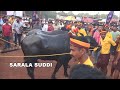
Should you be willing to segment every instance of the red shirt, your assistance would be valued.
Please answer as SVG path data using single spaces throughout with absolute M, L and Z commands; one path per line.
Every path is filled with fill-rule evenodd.
M 8 24 L 4 24 L 2 27 L 2 31 L 4 36 L 10 36 L 10 34 L 12 31 L 12 26 Z
M 48 31 L 54 31 L 54 27 L 52 25 L 48 25 Z

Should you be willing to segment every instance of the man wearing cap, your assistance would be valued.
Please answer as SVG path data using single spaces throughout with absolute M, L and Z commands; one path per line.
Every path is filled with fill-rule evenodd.
M 90 45 L 85 37 L 82 36 L 78 37 L 70 38 L 70 45 L 71 53 L 70 51 L 71 57 L 72 55 L 74 59 L 78 61 L 78 64 L 83 64 L 88 65 L 92 67 L 94 67 L 92 61 L 91 61 L 89 56 L 88 55 L 88 50 L 90 46 Z
M 116 44 L 112 39 L 107 36 L 107 32 L 104 28 L 100 33 L 101 37 L 100 42 L 101 47 L 99 59 L 96 66 L 98 67 L 96 68 L 100 68 L 102 72 L 104 72 L 106 75 L 107 71 L 107 66 L 109 62 L 110 56 L 110 49 L 111 45 L 116 46 Z
M 8 19 L 4 20 L 6 21 L 5 24 L 2 25 L 2 34 L 4 38 L 6 41 L 10 42 L 10 39 L 12 31 L 12 26 L 8 23 Z M 6 49 L 10 48 L 10 43 L 5 42 L 5 46 L 4 49 Z

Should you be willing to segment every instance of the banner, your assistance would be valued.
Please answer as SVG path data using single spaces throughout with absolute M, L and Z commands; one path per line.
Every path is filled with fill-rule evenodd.
M 108 15 L 106 20 L 106 24 L 109 24 L 114 14 L 114 11 L 110 11 Z
M 7 14 L 8 16 L 11 15 L 9 16 L 14 15 L 14 11 L 7 11 Z
M 11 15 L 9 16 L 13 15 L 16 16 L 23 17 L 23 11 L 7 11 L 7 15 Z
M 15 14 L 15 16 L 23 17 L 23 11 L 16 11 Z

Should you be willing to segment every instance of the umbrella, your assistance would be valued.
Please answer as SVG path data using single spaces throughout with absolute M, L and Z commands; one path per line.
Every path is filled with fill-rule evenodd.
M 80 17 L 76 17 L 76 21 L 81 21 L 81 18 Z
M 93 21 L 93 19 L 91 18 L 85 18 L 84 17 L 83 22 L 90 23 L 94 22 Z
M 72 21 L 76 20 L 74 16 L 69 16 L 65 18 L 65 20 Z

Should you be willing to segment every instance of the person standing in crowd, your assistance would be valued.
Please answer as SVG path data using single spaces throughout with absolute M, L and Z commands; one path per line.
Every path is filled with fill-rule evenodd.
M 103 26 L 103 29 L 104 27 L 107 31 L 107 32 L 106 36 L 110 38 L 111 40 L 112 38 L 111 29 L 113 28 L 109 29 L 109 27 L 107 27 Z
M 10 44 L 11 43 L 7 43 L 10 42 L 10 38 L 12 33 L 12 26 L 8 23 L 8 19 L 4 20 L 6 21 L 5 24 L 2 25 L 2 32 L 3 38 L 7 41 L 9 41 L 7 42 L 5 42 L 5 46 L 4 49 L 9 49 L 11 47 Z
M 94 36 L 94 33 L 98 30 L 99 24 L 95 23 L 97 24 L 93 24 L 94 28 L 93 33 Z
M 21 23 L 19 18 L 18 17 L 15 23 L 14 23 L 12 28 L 15 33 L 14 35 L 15 39 L 14 42 L 17 46 L 17 39 L 20 47 L 21 44 L 21 40 L 22 32 L 22 23 Z
M 48 31 L 47 29 L 48 33 L 50 31 L 54 31 L 53 22 L 52 21 L 48 21 Z
M 117 25 L 113 25 L 112 27 L 112 31 L 111 32 L 113 41 L 116 41 L 117 38 L 120 34 L 119 30 L 118 32 L 117 29 Z M 114 47 L 115 46 L 111 46 L 111 54 L 114 55 L 115 55 L 116 50 L 116 46 Z
M 2 16 L 0 16 L 0 33 L 2 33 L 2 26 L 4 22 L 3 21 Z
M 37 20 L 38 16 L 36 12 L 37 11 L 34 11 L 32 17 L 32 22 L 31 25 L 33 29 L 35 23 Z
M 72 26 L 70 22 L 69 21 L 65 22 L 67 23 L 66 28 L 69 32 L 70 31 Z
M 59 30 L 60 28 L 58 24 L 56 23 L 55 22 L 54 29 L 55 30 Z
M 74 30 L 75 29 L 77 25 L 77 21 L 75 21 L 72 26 L 71 29 L 72 30 Z
M 14 15 L 12 15 L 9 19 L 9 23 L 12 25 L 13 24 L 15 20 Z
M 104 28 L 100 33 L 101 37 L 100 42 L 101 48 L 99 58 L 97 64 L 96 63 L 97 68 L 101 69 L 101 71 L 105 73 L 106 75 L 107 73 L 107 67 L 109 62 L 110 56 L 110 50 L 111 44 L 114 46 L 116 46 L 116 44 L 112 39 L 107 36 L 107 32 Z
M 7 19 L 7 16 L 4 15 L 2 19 L 3 19 L 3 23 L 5 23 Z
M 67 22 L 63 24 L 65 25 L 62 27 L 61 28 L 62 31 L 68 31 L 69 33 L 69 30 L 67 28 Z
M 87 35 L 86 31 L 82 28 L 82 23 L 81 23 L 77 25 L 78 31 L 77 36 L 81 36 L 82 33 L 83 36 L 87 36 Z
M 47 32 L 48 28 L 48 25 L 46 21 L 45 24 L 43 26 L 42 31 L 43 31 Z
M 88 55 L 88 50 L 90 47 L 90 45 L 85 37 L 81 36 L 77 37 L 76 35 L 74 38 L 70 38 L 70 51 L 71 49 L 70 53 L 73 58 L 78 61 L 78 64 L 83 64 L 88 65 L 92 67 L 94 67 L 94 66 L 91 60 L 90 61 L 90 57 Z
M 96 41 L 98 44 L 99 46 L 100 44 L 100 38 L 101 40 L 100 31 L 104 28 L 102 26 L 98 26 L 100 27 L 96 28 L 96 30 L 93 35 L 93 37 Z M 92 52 L 92 53 L 95 60 L 95 63 L 97 63 L 100 52 L 98 51 L 101 51 L 97 48 L 98 49 Z
M 36 21 L 36 22 L 33 27 L 33 29 L 38 29 L 42 30 L 42 26 L 41 26 L 39 21 Z
M 93 33 L 94 29 L 92 24 L 89 24 L 88 27 L 88 36 L 93 36 Z
M 62 27 L 64 27 L 63 23 L 61 22 L 60 21 L 59 26 L 58 24 L 60 31 Z
M 115 57 L 113 61 L 112 69 L 113 71 L 112 78 L 115 79 L 120 79 L 120 36 L 118 36 L 117 39 L 117 48 L 115 53 Z

